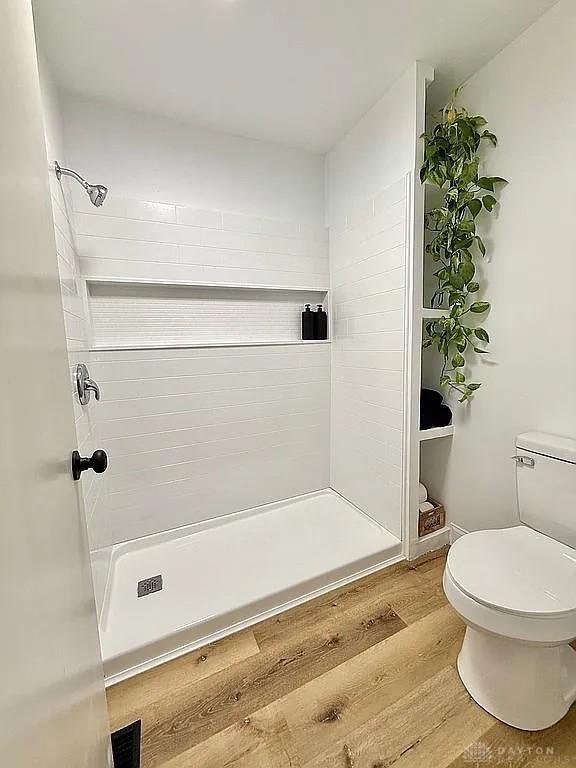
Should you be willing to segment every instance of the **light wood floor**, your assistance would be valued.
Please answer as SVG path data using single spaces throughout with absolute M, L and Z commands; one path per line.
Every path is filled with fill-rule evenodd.
M 507 766 L 517 768 L 576 766 L 576 706 L 558 726 L 533 735 L 501 725 L 472 701 L 459 680 L 454 664 L 463 635 L 464 625 L 445 600 L 440 583 L 445 558 L 443 554 L 421 559 L 415 565 L 400 564 L 108 689 L 108 703 L 112 730 L 142 718 L 142 768 L 382 768 Z

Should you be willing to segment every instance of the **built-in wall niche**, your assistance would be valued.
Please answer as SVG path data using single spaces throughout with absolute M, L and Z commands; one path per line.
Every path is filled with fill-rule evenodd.
M 303 343 L 301 336 L 301 314 L 305 304 L 323 304 L 327 310 L 328 291 L 315 289 L 298 289 L 290 290 L 274 288 L 110 282 L 90 281 L 86 284 L 92 336 L 92 346 L 96 349 L 147 348 Z

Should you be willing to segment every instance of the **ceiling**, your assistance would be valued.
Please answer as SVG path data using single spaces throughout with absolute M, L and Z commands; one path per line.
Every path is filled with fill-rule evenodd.
M 437 67 L 436 95 L 441 94 L 473 73 L 549 8 L 556 0 L 94 0 L 36 0 L 34 7 L 39 43 L 60 89 L 87 97 L 100 99 L 241 135 L 323 152 L 333 145 L 415 59 L 423 59 Z

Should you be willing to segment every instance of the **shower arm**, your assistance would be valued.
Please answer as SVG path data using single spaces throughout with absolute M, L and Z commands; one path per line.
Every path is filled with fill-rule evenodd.
M 76 179 L 87 191 L 90 185 L 86 180 L 73 170 L 61 167 L 57 161 L 55 161 L 54 165 L 57 179 L 60 180 L 62 175 L 70 176 L 75 179 Z

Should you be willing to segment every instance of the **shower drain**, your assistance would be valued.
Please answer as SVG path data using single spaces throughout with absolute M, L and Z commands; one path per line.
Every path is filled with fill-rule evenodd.
M 160 591 L 163 587 L 163 582 L 162 575 L 157 575 L 139 581 L 137 587 L 137 596 L 140 597 L 146 596 L 155 592 Z

